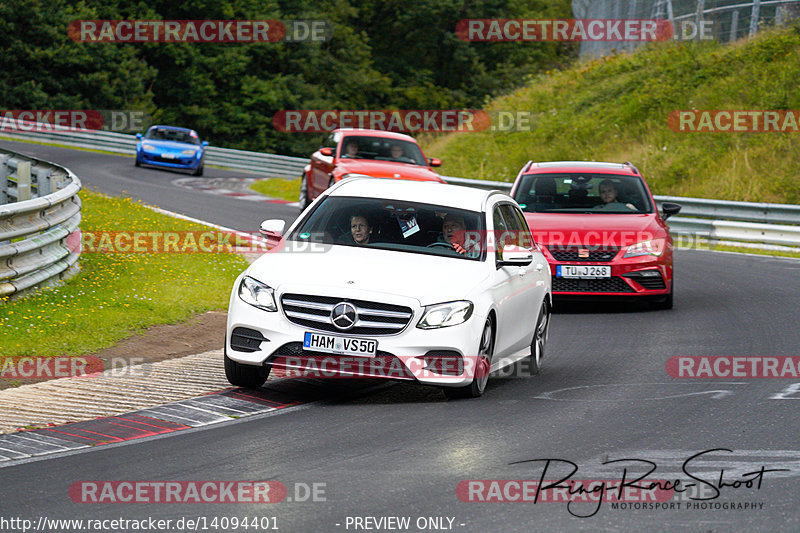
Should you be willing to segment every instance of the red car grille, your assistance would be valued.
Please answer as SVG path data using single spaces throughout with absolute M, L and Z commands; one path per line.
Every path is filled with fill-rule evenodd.
M 588 247 L 570 246 L 566 247 L 556 246 L 547 246 L 548 250 L 555 260 L 560 262 L 579 261 L 608 262 L 613 260 L 619 251 L 619 247 L 604 247 L 600 248 L 594 247 Z

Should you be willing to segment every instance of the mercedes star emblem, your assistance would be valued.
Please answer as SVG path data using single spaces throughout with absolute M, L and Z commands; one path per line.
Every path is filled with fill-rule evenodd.
M 334 306 L 331 312 L 331 321 L 339 330 L 348 330 L 354 326 L 358 317 L 356 309 L 354 305 L 348 302 L 340 302 Z

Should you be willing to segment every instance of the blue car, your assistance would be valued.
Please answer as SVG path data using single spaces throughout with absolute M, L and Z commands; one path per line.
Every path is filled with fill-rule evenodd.
M 143 137 L 140 133 L 136 135 L 138 141 L 136 149 L 136 157 L 135 166 L 139 167 L 143 165 L 174 169 L 191 170 L 193 175 L 202 176 L 204 167 L 204 148 L 210 144 L 206 141 L 201 141 L 198 134 L 194 130 L 170 126 L 154 125 L 149 128 Z

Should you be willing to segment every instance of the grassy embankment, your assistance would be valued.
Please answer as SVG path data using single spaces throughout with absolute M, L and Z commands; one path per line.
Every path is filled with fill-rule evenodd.
M 248 264 L 239 255 L 223 253 L 83 253 L 80 260 L 80 272 L 61 286 L 44 290 L 28 297 L 11 301 L 0 299 L 0 356 L 72 356 L 94 352 L 113 345 L 118 341 L 152 325 L 179 322 L 194 314 L 226 307 L 234 279 Z M 81 230 L 86 231 L 164 232 L 203 231 L 207 227 L 156 213 L 131 200 L 109 197 L 83 190 L 80 194 L 83 201 Z
M 524 162 L 562 160 L 632 161 L 641 170 L 655 194 L 780 203 L 800 203 L 800 133 L 690 133 L 673 131 L 667 125 L 667 115 L 676 110 L 800 110 L 800 25 L 767 33 L 728 46 L 712 43 L 655 43 L 633 54 L 627 54 L 581 63 L 570 69 L 533 78 L 526 87 L 490 102 L 487 111 L 529 111 L 532 118 L 530 131 L 463 133 L 427 138 L 423 144 L 426 155 L 439 157 L 445 162 L 441 172 L 446 175 L 512 182 Z
M 273 178 L 269 179 L 260 180 L 249 186 L 252 190 L 270 197 L 282 199 L 294 202 L 298 201 L 300 183 L 300 179 L 291 179 Z

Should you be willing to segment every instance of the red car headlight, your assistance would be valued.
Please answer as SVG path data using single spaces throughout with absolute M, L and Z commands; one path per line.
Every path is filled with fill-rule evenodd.
M 666 238 L 659 238 L 641 242 L 628 246 L 624 255 L 623 258 L 626 258 L 650 255 L 657 257 L 663 254 L 666 242 Z

